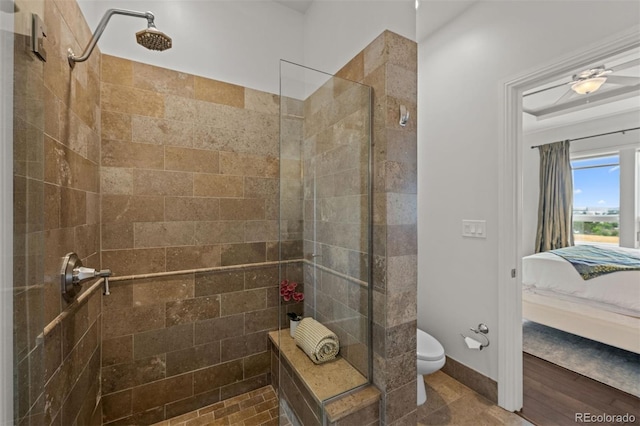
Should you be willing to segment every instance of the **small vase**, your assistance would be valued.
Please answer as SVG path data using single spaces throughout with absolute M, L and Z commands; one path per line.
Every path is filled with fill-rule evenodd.
M 295 331 L 300 321 L 301 320 L 290 320 L 290 335 L 293 339 L 295 335 Z

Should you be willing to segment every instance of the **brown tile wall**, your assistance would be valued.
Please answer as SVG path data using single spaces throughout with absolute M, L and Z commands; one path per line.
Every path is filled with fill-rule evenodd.
M 112 282 L 111 295 L 103 298 L 102 386 L 103 420 L 107 425 L 146 424 L 161 421 L 261 387 L 271 382 L 270 369 L 270 354 L 267 347 L 267 332 L 278 328 L 279 268 L 277 264 L 266 266 L 257 264 L 228 269 Z M 292 263 L 283 268 L 285 276 L 298 281 L 302 274 L 301 263 Z
M 295 193 L 291 201 L 283 203 L 282 230 L 287 232 L 281 249 L 285 259 L 299 259 L 302 255 L 300 156 L 279 159 L 279 97 L 247 88 L 114 57 L 103 54 L 101 90 L 101 221 L 103 265 L 110 265 L 118 276 L 253 264 L 279 260 L 279 216 L 280 172 L 288 179 L 282 187 Z M 142 423 L 171 417 L 268 383 L 269 377 L 265 368 L 266 332 L 278 328 L 278 270 L 276 266 L 265 269 L 243 268 L 229 272 L 183 274 L 168 278 L 138 279 L 121 284 L 105 302 L 104 352 L 102 368 L 105 423 Z M 283 276 L 302 283 L 301 265 L 286 267 Z M 191 391 L 183 394 L 176 391 L 176 380 L 185 381 Z M 160 397 L 141 402 L 141 395 L 151 391 Z M 301 304 L 289 303 L 285 310 L 302 312 Z
M 46 380 L 45 405 L 45 421 L 41 424 L 68 424 L 101 425 L 102 406 L 100 402 L 100 368 L 102 321 L 101 299 L 103 294 L 98 290 L 82 303 L 76 303 L 60 323 L 48 330 L 44 337 L 45 357 L 44 379 Z
M 283 259 L 302 258 L 303 226 L 305 218 L 303 209 L 302 150 L 302 146 L 304 118 L 304 102 L 300 100 L 283 96 L 280 100 L 281 119 L 280 124 L 280 158 L 281 162 L 280 175 L 280 238 L 283 243 L 282 248 Z M 304 291 L 301 279 L 299 291 Z M 298 314 L 304 314 L 301 310 Z
M 322 402 L 318 401 L 305 383 L 300 373 L 289 359 L 281 353 L 276 343 L 269 338 L 268 346 L 271 354 L 271 367 L 272 385 L 278 391 L 281 398 L 281 406 L 285 404 L 289 411 L 288 416 L 295 416 L 297 423 L 292 420 L 292 424 L 313 425 L 328 424 L 334 426 L 362 425 L 371 426 L 380 424 L 379 417 L 380 411 L 379 402 L 380 392 L 373 386 L 362 387 L 354 392 L 343 394 Z
M 279 128 L 279 96 L 234 85 L 114 57 L 103 54 L 101 90 L 101 115 L 102 260 L 105 265 L 118 265 L 117 275 L 126 275 L 264 262 L 278 259 Z M 299 239 L 286 244 L 291 258 L 301 257 L 301 243 Z
M 416 197 L 417 187 L 416 142 L 417 74 L 417 43 L 387 31 L 371 43 L 331 79 L 304 102 L 301 129 L 292 121 L 283 123 L 287 133 L 302 135 L 303 198 L 304 238 L 304 257 L 311 261 L 310 254 L 320 254 L 316 261 L 326 268 L 319 272 L 310 266 L 305 269 L 305 285 L 315 285 L 315 299 L 310 291 L 305 301 L 305 315 L 314 315 L 335 331 L 343 342 L 342 354 L 364 373 L 367 367 L 366 322 L 367 292 L 373 289 L 373 382 L 382 390 L 381 424 L 411 424 L 416 422 L 415 346 L 417 279 Z M 366 231 L 358 223 L 367 223 L 366 184 L 367 180 L 366 131 L 370 124 L 372 129 L 373 157 L 373 281 L 370 289 L 359 285 L 356 280 L 367 281 Z M 341 79 L 359 82 L 371 87 L 372 124 L 362 105 L 367 105 L 369 92 Z M 400 104 L 407 106 L 412 118 L 406 127 L 398 126 Z M 318 241 L 312 241 L 315 230 Z M 291 115 L 301 116 L 300 110 Z
M 280 396 L 285 401 L 280 401 L 280 404 L 286 403 L 288 407 L 295 416 L 299 424 L 307 426 L 319 426 L 323 424 L 323 409 L 322 404 L 317 401 L 301 380 L 294 368 L 284 356 L 280 356 L 279 350 L 274 343 L 269 340 L 268 344 L 270 352 L 270 368 L 274 387 Z
M 338 274 L 330 270 L 317 270 L 314 278 L 313 267 L 308 262 L 305 266 L 305 285 L 308 289 L 309 283 L 316 283 L 315 304 L 313 293 L 308 291 L 310 295 L 305 302 L 305 316 L 315 311 L 315 318 L 333 331 L 338 336 L 340 343 L 340 355 L 344 358 L 362 374 L 368 378 L 369 372 L 368 317 L 368 286 L 364 283 Z
M 416 160 L 417 44 L 387 30 L 355 57 L 322 87 L 305 100 L 302 112 L 302 130 L 293 121 L 282 123 L 286 132 L 303 136 L 302 155 L 303 178 L 304 256 L 311 261 L 310 254 L 320 254 L 316 261 L 326 268 L 314 275 L 311 265 L 305 268 L 305 285 L 315 285 L 315 299 L 310 291 L 305 301 L 305 315 L 314 315 L 336 332 L 344 345 L 341 353 L 357 368 L 366 371 L 366 312 L 368 288 L 358 284 L 356 280 L 367 281 L 366 231 L 358 223 L 367 223 L 367 181 L 366 130 L 371 124 L 373 149 L 373 283 L 373 381 L 382 392 L 381 424 L 416 424 L 416 367 L 415 362 L 416 332 L 417 260 L 416 215 L 417 169 Z M 362 105 L 367 105 L 369 92 L 341 78 L 371 86 L 372 124 Z M 400 104 L 406 106 L 412 118 L 406 127 L 398 126 Z M 313 240 L 314 230 L 318 240 Z
M 89 60 L 72 71 L 67 63 L 67 49 L 81 50 L 92 35 L 74 0 L 52 0 L 39 2 L 21 2 L 15 15 L 16 28 L 21 28 L 33 12 L 38 13 L 47 26 L 45 45 L 48 60 L 42 63 L 30 51 L 26 37 L 16 33 L 14 72 L 15 77 L 14 152 L 15 195 L 14 210 L 16 222 L 14 239 L 16 260 L 15 281 L 17 381 L 18 397 L 16 424 L 99 424 L 101 407 L 98 403 L 101 316 L 99 296 L 90 297 L 85 303 L 68 305 L 61 297 L 59 279 L 60 262 L 66 253 L 75 251 L 87 266 L 100 267 L 99 228 L 99 143 L 100 133 L 99 108 L 100 54 L 97 50 Z M 51 323 L 61 313 L 62 321 Z
M 416 194 L 417 184 L 416 143 L 417 73 L 417 47 L 416 43 L 386 30 L 336 74 L 371 86 L 373 90 L 373 206 L 373 243 L 374 247 L 373 274 L 373 381 L 382 392 L 382 408 L 381 423 L 388 425 L 416 424 L 416 360 L 417 273 Z M 400 104 L 406 105 L 411 117 L 405 128 L 398 125 Z
M 284 198 L 303 200 L 303 204 L 285 202 L 282 206 L 291 204 L 303 220 L 304 256 L 309 262 L 305 265 L 305 286 L 314 286 L 315 292 L 307 292 L 304 314 L 315 318 L 333 330 L 340 339 L 341 355 L 368 377 L 369 356 L 367 343 L 368 325 L 368 290 L 369 212 L 368 180 L 370 121 L 370 91 L 369 87 L 339 78 L 331 78 L 301 103 L 284 107 L 282 150 L 283 156 L 289 156 L 292 174 L 282 176 Z M 300 166 L 303 173 L 300 181 Z M 325 268 L 317 269 L 316 264 Z
M 370 87 L 335 77 L 329 80 L 304 101 L 303 143 L 302 152 L 304 176 L 304 225 L 305 255 L 310 256 L 315 249 L 319 264 L 331 270 L 362 281 L 368 281 L 367 253 L 368 249 L 369 193 Z
M 24 48 L 27 38 L 16 33 L 14 52 L 14 188 L 14 230 L 13 307 L 14 337 L 13 341 L 15 402 L 14 411 L 15 424 L 27 424 L 42 418 L 44 405 L 43 400 L 44 383 L 42 376 L 44 350 L 42 342 L 38 337 L 44 326 L 44 307 L 43 292 L 44 276 L 42 268 L 44 261 L 44 231 L 45 223 L 43 205 L 45 198 L 43 177 L 44 171 L 43 151 L 44 129 L 44 108 L 42 63 L 33 60 Z
M 275 95 L 96 53 L 72 71 L 65 60 L 68 46 L 79 52 L 92 35 L 74 0 L 44 1 L 43 13 L 48 29 L 46 63 L 35 62 L 18 36 L 16 50 L 15 178 L 16 210 L 16 324 L 23 324 L 17 343 L 20 424 L 52 424 L 147 423 L 264 385 L 269 378 L 265 332 L 277 326 L 277 274 L 251 275 L 258 269 L 244 268 L 234 274 L 215 272 L 122 282 L 103 303 L 99 290 L 82 303 L 68 305 L 60 296 L 58 282 L 59 263 L 64 254 L 75 250 L 88 267 L 111 267 L 118 276 L 278 260 L 279 173 L 289 193 L 282 205 L 283 254 L 293 260 L 303 256 L 303 186 L 299 181 L 301 151 L 278 157 L 278 99 Z M 406 128 L 396 127 L 397 104 L 404 101 L 415 118 L 415 45 L 387 31 L 342 71 L 343 76 L 374 86 L 374 105 L 376 262 L 377 346 L 374 380 L 383 391 L 386 423 L 406 420 L 412 411 L 399 402 L 415 399 L 415 375 L 408 357 L 415 358 L 415 284 L 415 182 L 415 120 Z M 358 234 L 357 228 L 323 228 L 323 261 L 331 269 L 357 277 L 362 271 L 362 240 L 337 241 L 341 229 L 348 235 Z M 347 141 L 362 117 L 340 123 L 339 117 L 348 117 L 348 102 L 336 118 L 320 123 Z M 335 179 L 323 187 L 352 188 L 335 182 L 356 182 L 363 176 L 339 165 L 335 170 L 322 170 L 318 178 Z M 361 210 L 358 193 L 327 194 L 324 207 Z M 356 312 L 362 295 L 327 275 L 319 286 L 347 292 L 348 308 Z M 61 313 L 64 319 L 51 325 L 40 346 L 34 337 Z M 288 269 L 287 278 L 303 281 L 300 265 Z M 312 121 L 302 130 L 309 136 L 322 133 Z M 350 93 L 337 83 L 331 93 L 336 97 Z M 290 111 L 301 107 L 290 101 Z
M 380 415 L 379 401 L 375 401 L 375 402 L 362 408 L 362 409 L 356 411 L 349 415 L 334 422 L 329 423 L 330 426 L 348 426 L 352 425 L 375 426 L 379 426 L 380 422 L 379 413 Z

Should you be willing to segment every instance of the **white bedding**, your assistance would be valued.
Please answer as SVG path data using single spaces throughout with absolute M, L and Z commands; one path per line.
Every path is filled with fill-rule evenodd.
M 583 280 L 573 266 L 567 261 L 559 256 L 546 252 L 523 257 L 523 289 L 537 294 L 556 297 L 563 300 L 578 301 L 587 305 L 626 315 L 640 317 L 640 271 L 624 271 L 607 274 L 588 280 Z M 630 249 L 616 248 L 616 250 L 630 250 L 637 255 L 638 249 Z

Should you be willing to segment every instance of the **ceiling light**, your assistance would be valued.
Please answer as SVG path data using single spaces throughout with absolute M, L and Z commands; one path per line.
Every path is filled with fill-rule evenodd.
M 606 82 L 607 78 L 605 77 L 595 77 L 581 80 L 576 82 L 571 85 L 571 89 L 575 92 L 582 95 L 591 93 L 596 91 Z
M 415 8 L 417 11 L 420 5 L 419 0 L 415 0 Z

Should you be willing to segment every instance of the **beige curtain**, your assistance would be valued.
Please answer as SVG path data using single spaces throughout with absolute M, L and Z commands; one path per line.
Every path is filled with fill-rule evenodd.
M 538 214 L 538 222 L 535 249 L 536 253 L 574 245 L 572 226 L 572 215 L 573 185 L 569 151 L 570 145 L 569 140 L 539 146 L 540 160 L 540 190 Z

